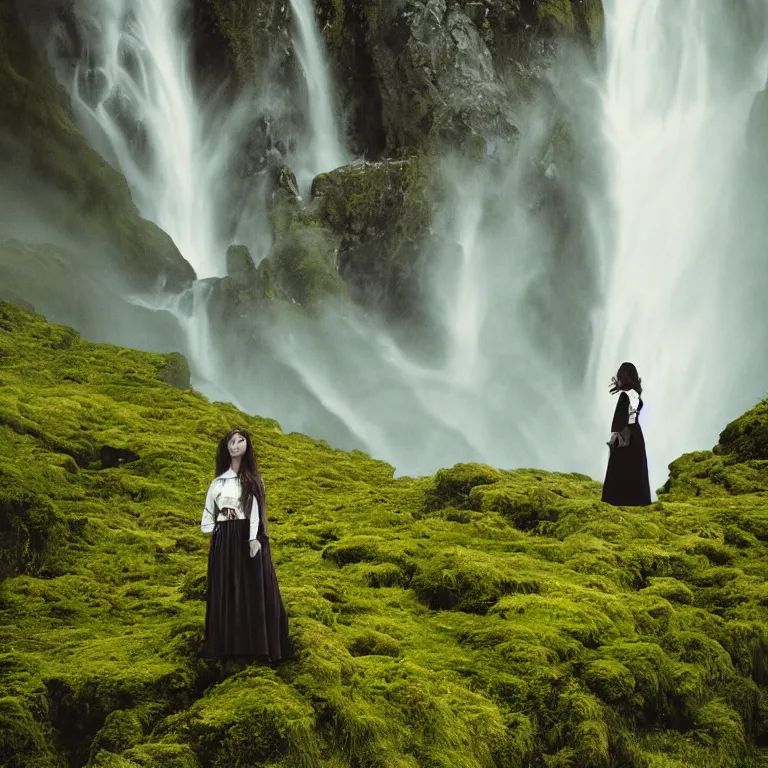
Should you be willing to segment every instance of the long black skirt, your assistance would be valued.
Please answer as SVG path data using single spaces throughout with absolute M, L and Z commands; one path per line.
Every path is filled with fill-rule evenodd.
M 212 537 L 208 560 L 208 585 L 205 627 L 205 638 L 212 655 L 217 658 L 252 658 L 274 663 L 289 656 L 288 620 L 284 605 L 282 601 L 272 560 L 268 540 L 261 540 L 261 551 L 254 557 L 250 557 L 248 539 L 250 531 L 250 520 L 238 520 L 217 522 Z
M 611 448 L 602 494 L 603 501 L 616 506 L 642 506 L 651 504 L 651 498 L 647 458 L 644 437 L 640 425 L 636 423 L 629 425 L 630 439 L 628 446 Z

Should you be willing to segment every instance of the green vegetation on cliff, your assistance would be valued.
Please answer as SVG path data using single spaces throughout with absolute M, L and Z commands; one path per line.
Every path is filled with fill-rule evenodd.
M 186 389 L 178 359 L 85 342 L 71 329 L 51 325 L 18 307 L 0 303 L 0 763 L 11 768 L 42 768 L 86 764 L 103 768 L 202 768 L 206 766 L 437 768 L 513 767 L 660 768 L 748 766 L 765 743 L 768 633 L 768 494 L 767 404 L 760 406 L 727 428 L 715 453 L 699 452 L 677 460 L 658 504 L 640 511 L 601 505 L 598 485 L 585 477 L 528 470 L 504 471 L 469 463 L 441 471 L 433 478 L 393 478 L 392 468 L 360 453 L 344 453 Z M 295 658 L 277 668 L 213 663 L 202 643 L 207 538 L 198 531 L 200 505 L 211 474 L 215 440 L 233 424 L 252 430 L 267 483 L 275 561 L 295 640 Z

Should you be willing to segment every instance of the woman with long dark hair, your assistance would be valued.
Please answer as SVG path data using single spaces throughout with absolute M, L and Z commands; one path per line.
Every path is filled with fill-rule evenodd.
M 251 439 L 247 431 L 234 428 L 219 441 L 216 455 L 215 478 L 208 489 L 201 524 L 201 531 L 213 534 L 208 559 L 208 587 L 205 626 L 205 637 L 212 655 L 217 658 L 256 658 L 274 663 L 288 656 L 288 623 L 271 558 L 268 533 L 265 486 L 258 469 Z
M 623 362 L 611 382 L 610 394 L 620 393 L 614 414 L 609 442 L 610 454 L 602 494 L 603 501 L 616 506 L 642 506 L 651 504 L 651 498 L 646 450 L 643 433 L 638 420 L 639 414 L 643 407 L 641 380 L 635 366 L 629 362 Z

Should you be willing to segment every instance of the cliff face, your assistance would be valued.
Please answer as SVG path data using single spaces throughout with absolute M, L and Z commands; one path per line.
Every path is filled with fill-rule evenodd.
M 490 766 L 757 767 L 766 744 L 766 656 L 768 652 L 766 404 L 762 404 L 726 428 L 717 448 L 679 458 L 657 503 L 646 509 L 619 509 L 600 504 L 599 485 L 582 476 L 461 464 L 423 479 L 392 479 L 392 468 L 357 452 L 347 454 L 222 404 L 212 404 L 188 387 L 182 359 L 87 343 L 75 333 L 6 303 L 0 305 L 0 760 L 8 768 L 81 765 L 115 768 L 189 768 L 232 765 L 308 766 Z M 234 425 L 251 430 L 265 477 L 274 557 L 296 649 L 294 659 L 276 668 L 211 662 L 202 640 L 207 539 L 197 529 L 217 439 Z
M 300 251 L 307 256 L 293 261 L 330 265 L 347 285 L 345 291 L 320 268 L 314 271 L 323 278 L 315 290 L 290 290 L 291 280 L 284 280 L 282 295 L 302 305 L 328 291 L 337 298 L 344 295 L 396 322 L 424 322 L 426 301 L 419 278 L 429 260 L 457 250 L 457 244 L 436 236 L 429 227 L 444 201 L 441 158 L 456 153 L 480 165 L 507 162 L 521 140 L 522 115 L 535 101 L 553 101 L 547 74 L 563 44 L 580 47 L 587 57 L 593 55 L 602 37 L 602 6 L 599 0 L 571 0 L 455 2 L 440 0 L 316 0 L 314 5 L 341 102 L 347 143 L 354 154 L 370 162 L 331 171 L 316 179 L 308 209 L 284 206 L 278 180 L 274 186 L 280 220 L 294 223 L 273 229 L 274 245 L 263 271 L 286 274 L 284 254 Z M 229 42 L 241 87 L 275 82 L 300 93 L 301 73 L 291 47 L 292 4 L 288 3 L 199 0 L 198 11 Z M 548 220 L 568 277 L 582 283 L 589 270 L 583 257 L 583 213 L 573 199 L 576 185 L 566 188 L 574 175 L 582 175 L 579 152 L 571 141 L 568 119 L 553 107 L 549 139 L 536 157 L 531 158 L 525 192 L 538 216 Z M 289 146 L 301 132 L 300 117 L 281 105 L 255 127 L 247 154 L 256 158 L 252 166 L 279 176 L 290 159 Z M 243 312 L 253 309 L 252 296 L 238 293 Z M 305 237 L 307 222 L 325 233 Z M 291 229 L 291 243 L 280 242 Z
M 0 0 L 0 187 L 18 202 L 19 212 L 34 207 L 36 216 L 62 237 L 91 243 L 106 268 L 139 287 L 149 287 L 165 278 L 169 287 L 177 288 L 194 279 L 194 273 L 166 233 L 152 223 L 141 218 L 133 202 L 125 179 L 91 148 L 75 125 L 64 93 L 59 87 L 51 70 L 35 49 L 17 14 L 14 0 Z
M 353 152 L 373 160 L 434 146 L 435 142 L 458 142 L 489 137 L 511 138 L 518 128 L 515 113 L 522 100 L 530 96 L 560 40 L 570 38 L 596 49 L 602 37 L 602 3 L 598 0 L 315 0 L 314 4 L 346 112 L 347 137 Z M 256 3 L 239 0 L 202 0 L 233 49 L 243 81 L 262 79 L 267 71 L 291 71 L 290 26 L 292 22 L 290 3 L 261 0 Z

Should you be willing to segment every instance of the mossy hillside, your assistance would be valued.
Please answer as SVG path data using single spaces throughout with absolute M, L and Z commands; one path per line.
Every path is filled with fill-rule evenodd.
M 168 235 L 151 222 L 141 218 L 133 202 L 125 179 L 91 148 L 73 122 L 65 97 L 50 68 L 38 55 L 18 18 L 13 0 L 0 0 L 0 138 L 7 160 L 1 165 L 6 182 L 20 185 L 19 194 L 34 198 L 40 208 L 48 197 L 40 193 L 41 186 L 55 200 L 57 193 L 63 199 L 44 208 L 45 217 L 65 233 L 98 241 L 97 247 L 105 261 L 111 259 L 124 276 L 140 286 L 155 285 L 163 275 L 169 286 L 179 286 L 194 278 L 194 271 L 183 258 Z
M 3 576 L 0 586 L 0 762 L 14 768 L 89 764 L 100 768 L 242 766 L 618 766 L 748 766 L 764 743 L 768 595 L 766 588 L 765 484 L 743 492 L 686 493 L 679 480 L 648 510 L 619 509 L 599 503 L 599 486 L 584 476 L 461 465 L 424 479 L 393 478 L 392 468 L 360 453 L 343 453 L 304 436 L 283 434 L 277 425 L 164 383 L 175 360 L 82 341 L 77 334 L 9 305 L 0 303 L 0 446 Z M 296 658 L 275 669 L 254 665 L 221 665 L 207 659 L 202 639 L 207 538 L 198 531 L 201 501 L 210 478 L 215 440 L 234 423 L 251 429 L 267 481 L 273 553 L 291 623 Z M 735 461 L 721 469 L 727 475 L 760 470 Z M 759 407 L 748 418 L 763 423 Z

